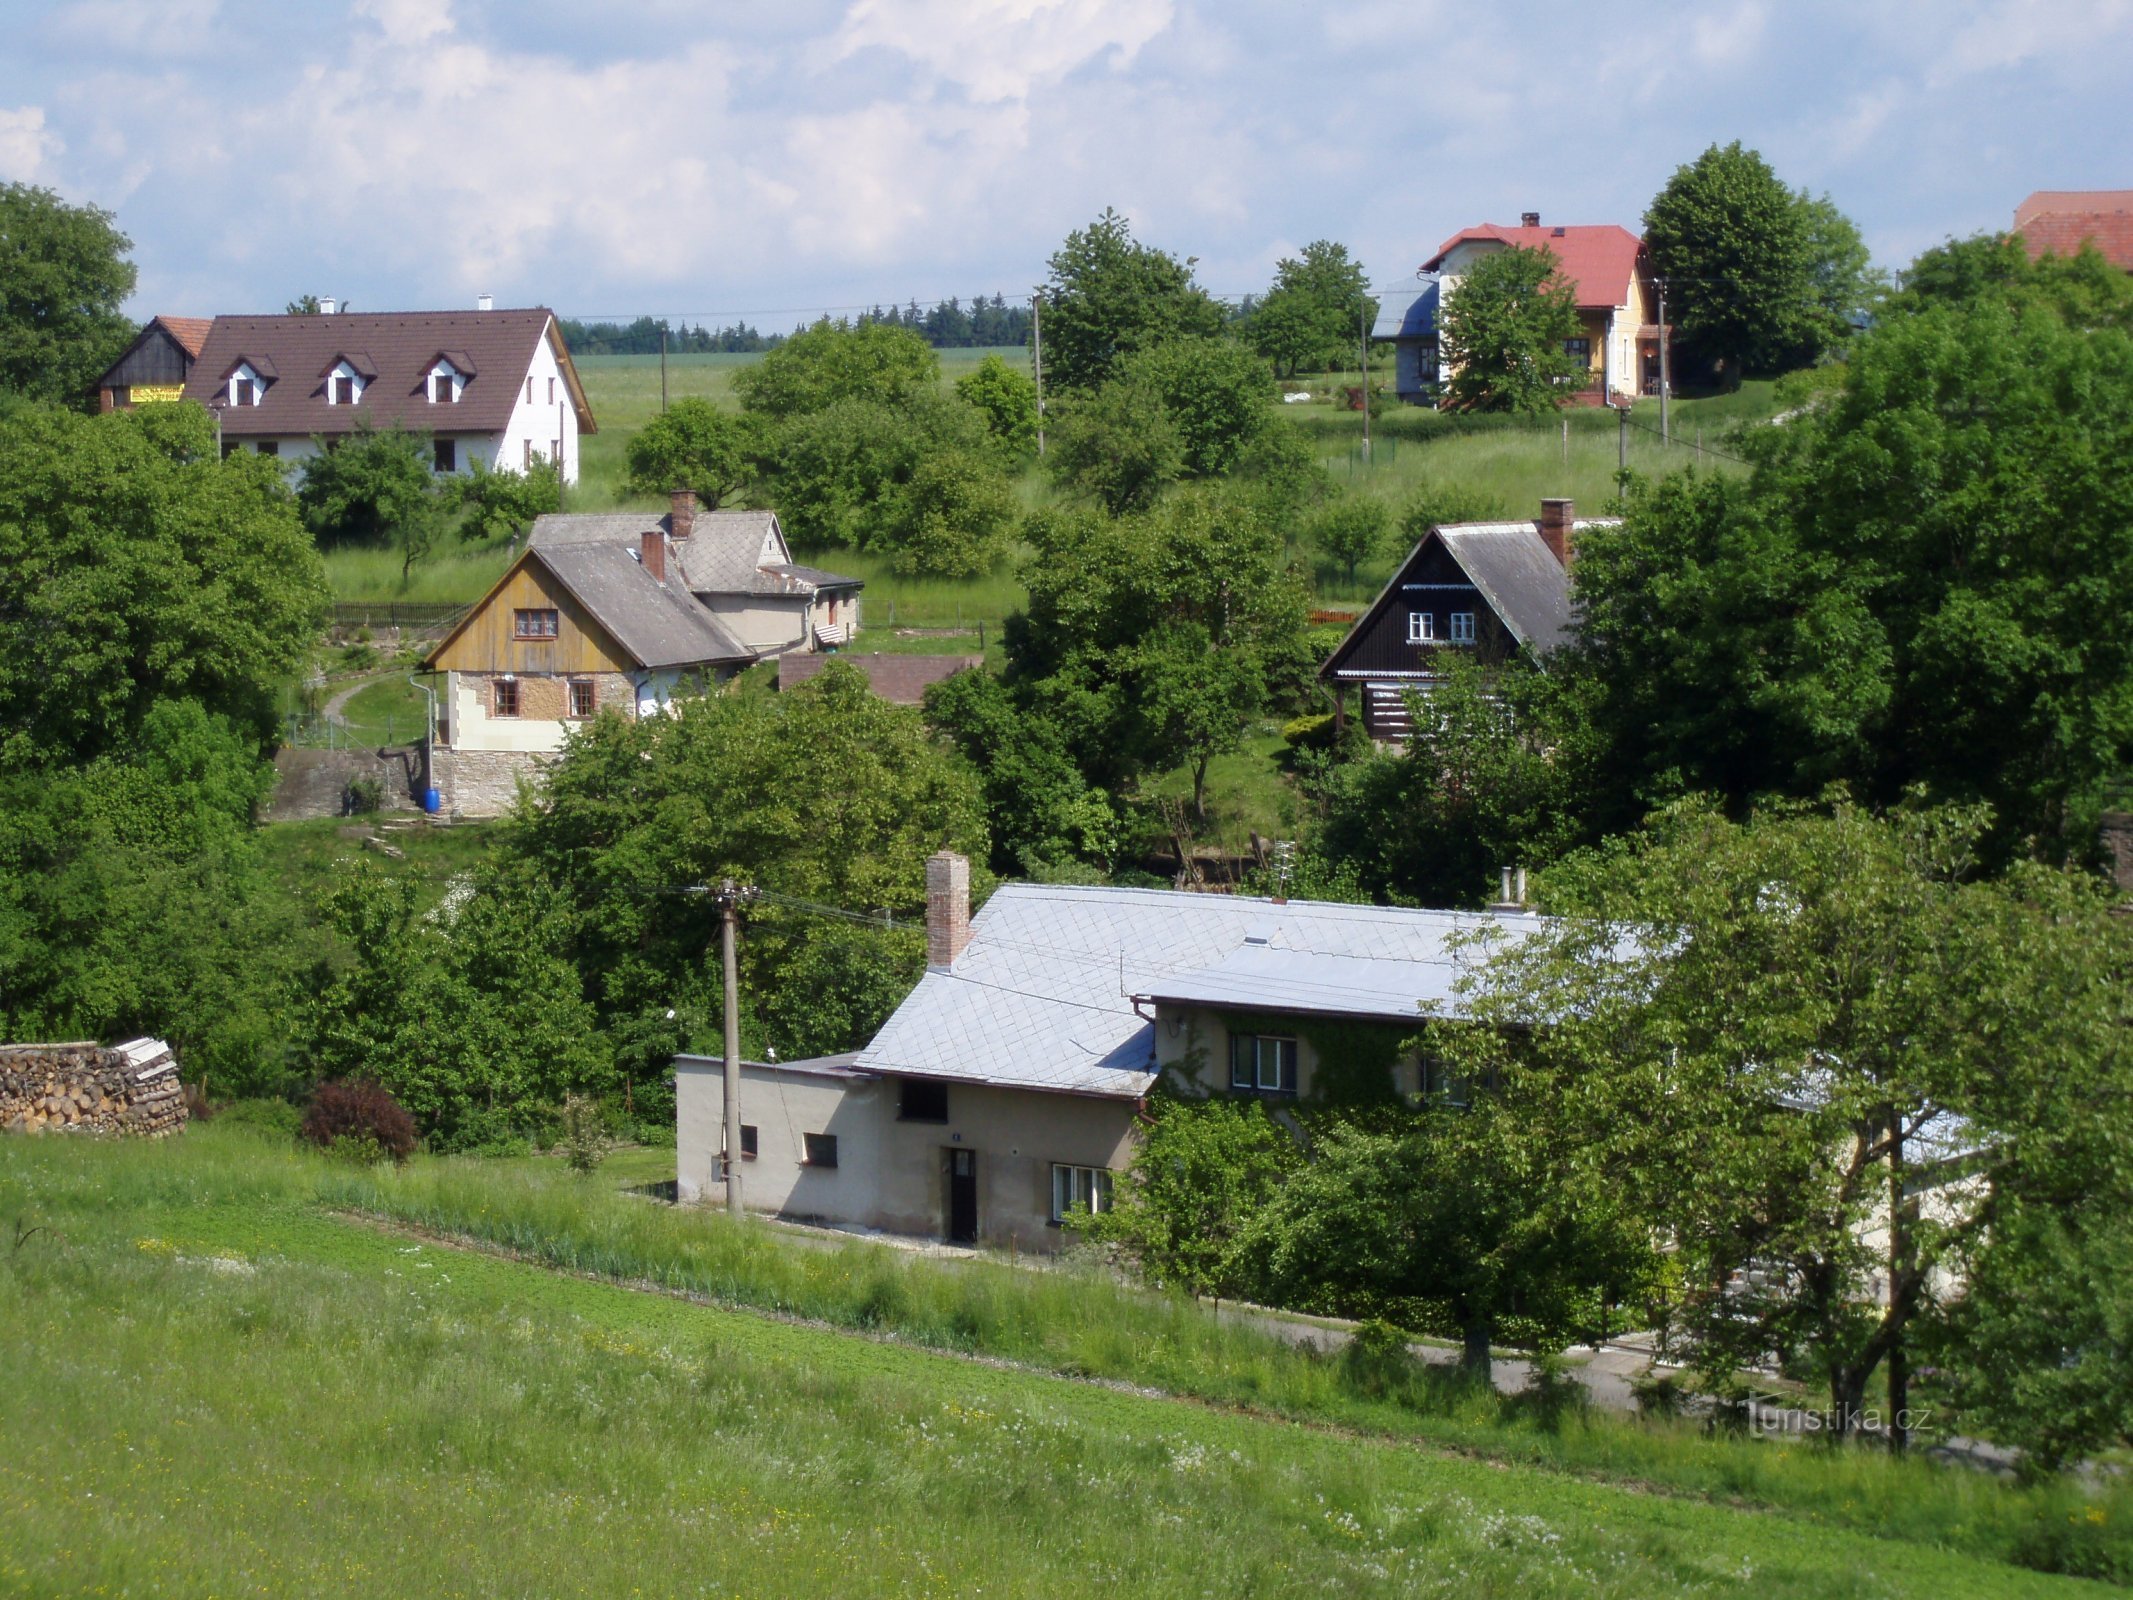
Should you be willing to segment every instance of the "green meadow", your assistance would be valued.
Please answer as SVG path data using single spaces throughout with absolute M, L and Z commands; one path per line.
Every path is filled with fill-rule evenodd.
M 1301 1352 L 1186 1302 L 1135 1293 L 1094 1272 L 932 1261 L 868 1244 L 825 1246 L 771 1226 L 669 1207 L 635 1192 L 671 1170 L 671 1152 L 629 1151 L 587 1180 L 546 1161 L 417 1160 L 403 1171 L 356 1169 L 227 1122 L 155 1146 L 28 1138 L 0 1141 L 0 1438 L 0 1591 L 27 1594 L 961 1594 L 1982 1596 L 2076 1594 L 2089 1586 L 2009 1564 L 2016 1557 L 2107 1572 L 2124 1550 L 2122 1488 L 2019 1490 L 1973 1472 L 1870 1455 L 1711 1437 L 1677 1423 L 1601 1419 Z

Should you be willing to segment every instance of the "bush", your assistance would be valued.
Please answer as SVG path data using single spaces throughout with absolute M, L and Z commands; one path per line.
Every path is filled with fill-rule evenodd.
M 330 1151 L 348 1142 L 347 1153 L 404 1163 L 416 1147 L 417 1137 L 413 1119 L 391 1094 L 373 1079 L 324 1081 L 316 1087 L 299 1131 L 304 1139 Z
M 573 1171 L 588 1174 L 595 1170 L 604 1158 L 611 1144 L 606 1118 L 596 1101 L 589 1096 L 573 1093 L 565 1096 L 561 1111 L 561 1138 L 559 1147 L 566 1163 Z
M 214 1120 L 223 1125 L 250 1128 L 292 1140 L 304 1122 L 304 1110 L 286 1101 L 266 1098 L 247 1098 L 226 1103 L 214 1111 Z
M 536 1147 L 523 1120 L 509 1108 L 483 1108 L 469 1109 L 448 1131 L 432 1133 L 430 1148 L 439 1153 L 502 1157 L 530 1155 Z
M 1281 727 L 1281 737 L 1290 748 L 1330 749 L 1334 741 L 1333 716 L 1329 713 L 1296 717 Z
M 347 815 L 366 815 L 375 813 L 382 809 L 385 789 L 381 780 L 371 775 L 350 780 L 344 795 L 344 810 Z
M 1408 1335 L 1397 1326 L 1379 1317 L 1363 1321 L 1355 1330 L 1342 1354 L 1342 1363 L 1350 1383 L 1358 1391 L 1375 1399 L 1401 1394 L 1414 1374 L 1416 1361 L 1409 1347 Z

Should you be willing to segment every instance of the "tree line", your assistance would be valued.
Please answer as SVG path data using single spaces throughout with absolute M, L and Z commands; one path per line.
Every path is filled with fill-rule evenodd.
M 758 353 L 777 348 L 788 335 L 773 332 L 766 334 L 743 320 L 715 329 L 645 315 L 626 323 L 558 318 L 559 329 L 573 355 L 643 354 Z M 1030 343 L 1031 315 L 1026 304 L 1010 304 L 998 293 L 973 297 L 967 306 L 956 296 L 922 310 L 914 300 L 902 307 L 877 305 L 854 315 L 833 319 L 837 324 L 851 327 L 879 325 L 909 329 L 934 348 L 1021 347 Z

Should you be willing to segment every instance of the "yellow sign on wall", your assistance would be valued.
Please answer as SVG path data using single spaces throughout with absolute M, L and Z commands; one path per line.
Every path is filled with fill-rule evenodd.
M 176 402 L 182 395 L 182 384 L 164 385 L 133 385 L 129 391 L 129 401 L 134 404 L 166 402 Z

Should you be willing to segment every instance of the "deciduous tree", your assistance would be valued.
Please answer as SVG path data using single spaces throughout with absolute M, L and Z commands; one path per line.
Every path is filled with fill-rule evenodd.
M 1834 209 L 1817 216 L 1781 182 L 1761 154 L 1735 143 L 1710 147 L 1693 162 L 1678 168 L 1650 205 L 1644 219 L 1644 238 L 1653 275 L 1667 282 L 1669 316 L 1689 351 L 1730 376 L 1780 371 L 1811 359 L 1818 345 L 1815 231 L 1829 237 Z
M 1008 365 L 996 354 L 988 354 L 977 367 L 956 381 L 955 393 L 984 416 L 992 435 L 1011 459 L 1019 460 L 1035 450 L 1038 416 L 1035 383 L 1030 375 Z
M 706 510 L 716 510 L 742 493 L 754 479 L 762 432 L 752 417 L 732 413 L 699 396 L 680 398 L 631 437 L 626 450 L 627 473 L 625 488 L 634 495 L 664 496 L 676 488 L 693 489 Z
M 20 183 L 0 184 L 0 389 L 81 409 L 94 409 L 94 383 L 124 351 L 136 331 L 120 310 L 136 283 L 136 268 L 126 257 L 132 242 L 114 226 L 114 215 L 92 205 L 70 206 L 51 190 Z
M 1094 389 L 1111 376 L 1120 358 L 1175 338 L 1214 336 L 1223 328 L 1223 310 L 1194 282 L 1192 258 L 1180 260 L 1134 239 L 1127 219 L 1108 209 L 1086 228 L 1072 232 L 1050 261 L 1051 277 L 1045 293 L 1041 329 L 1047 387 L 1065 391 Z
M 1368 293 L 1368 275 L 1343 244 L 1321 239 L 1305 246 L 1298 256 L 1277 262 L 1274 287 L 1252 310 L 1247 333 L 1254 348 L 1271 363 L 1279 377 L 1353 358 L 1377 313 L 1377 303 Z
M 1557 259 L 1545 249 L 1511 246 L 1483 255 L 1444 298 L 1440 316 L 1440 358 L 1451 376 L 1446 386 L 1451 403 L 1461 409 L 1529 413 L 1550 412 L 1560 404 L 1566 384 L 1583 376 L 1584 368 L 1565 346 L 1579 331 L 1575 292 L 1559 275 Z
M 795 333 L 753 365 L 740 368 L 733 382 L 744 411 L 779 420 L 819 412 L 840 401 L 872 401 L 894 407 L 923 392 L 930 393 L 939 382 L 939 359 L 920 333 L 897 325 L 869 320 L 853 326 L 825 318 Z

